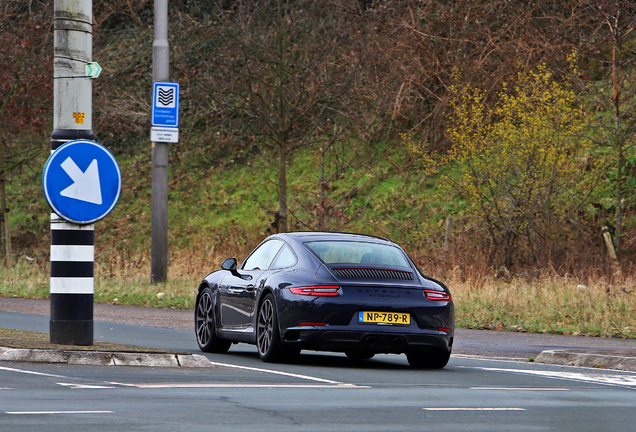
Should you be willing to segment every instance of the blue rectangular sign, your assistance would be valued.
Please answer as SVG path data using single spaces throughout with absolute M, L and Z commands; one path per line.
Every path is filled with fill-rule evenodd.
M 179 83 L 159 82 L 153 82 L 153 94 L 152 117 L 151 125 L 155 127 L 168 127 L 177 128 L 179 125 L 179 92 L 180 88 Z

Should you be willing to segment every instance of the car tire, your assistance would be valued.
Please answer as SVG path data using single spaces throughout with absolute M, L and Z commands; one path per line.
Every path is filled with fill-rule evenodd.
M 276 305 L 273 295 L 270 293 L 264 297 L 259 306 L 256 324 L 256 343 L 259 355 L 262 360 L 266 362 L 281 362 L 293 360 L 299 354 L 300 350 L 296 348 L 289 348 L 284 346 L 281 340 Z
M 451 351 L 449 350 L 444 350 L 440 349 L 427 352 L 412 352 L 406 353 L 407 359 L 410 365 L 415 368 L 426 369 L 441 369 L 445 367 L 450 359 Z
M 345 351 L 345 355 L 350 359 L 355 360 L 368 360 L 374 357 L 375 353 L 374 352 L 366 351 L 357 351 L 351 350 L 349 351 Z
M 195 309 L 195 333 L 198 345 L 202 352 L 219 353 L 224 353 L 228 351 L 233 342 L 217 337 L 215 330 L 215 319 L 213 295 L 211 289 L 206 287 L 197 294 Z

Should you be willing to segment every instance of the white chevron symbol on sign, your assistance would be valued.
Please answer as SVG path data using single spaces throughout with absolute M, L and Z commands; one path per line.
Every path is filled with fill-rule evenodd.
M 98 164 L 96 158 L 92 161 L 84 173 L 69 156 L 64 162 L 60 165 L 73 181 L 75 182 L 61 192 L 62 196 L 99 205 L 103 204 L 102 203 L 101 187 L 99 177 Z

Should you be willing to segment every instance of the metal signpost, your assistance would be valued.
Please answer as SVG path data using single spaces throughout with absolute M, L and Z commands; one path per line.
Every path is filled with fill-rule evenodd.
M 87 345 L 92 345 L 93 333 L 94 259 L 94 230 L 93 223 L 103 218 L 113 209 L 119 198 L 121 190 L 121 172 L 113 155 L 104 147 L 94 141 L 84 140 L 74 140 L 64 144 L 51 154 L 44 168 L 42 183 L 45 198 L 57 217 L 52 217 L 51 240 L 51 273 L 50 286 L 51 304 L 50 337 L 52 343 Z
M 50 323 L 50 342 L 56 344 L 79 345 L 93 345 L 94 248 L 94 222 L 102 218 L 111 210 L 118 198 L 122 179 L 113 157 L 102 147 L 93 141 L 95 137 L 92 128 L 92 79 L 97 78 L 103 69 L 92 59 L 92 0 L 54 0 L 54 71 L 53 130 L 51 138 L 51 156 L 45 168 L 43 179 L 44 193 L 52 209 L 50 227 L 51 232 Z
M 153 106 L 151 135 L 152 147 L 152 201 L 151 252 L 151 283 L 161 283 L 167 281 L 168 253 L 168 190 L 169 142 L 178 142 L 179 106 L 179 84 L 169 82 L 168 4 L 168 0 L 155 0 L 154 9 L 155 14 L 154 27 L 153 54 Z

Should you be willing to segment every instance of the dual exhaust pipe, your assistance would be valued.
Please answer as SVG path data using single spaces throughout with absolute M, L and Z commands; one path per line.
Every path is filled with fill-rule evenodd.
M 406 341 L 404 337 L 398 336 L 400 337 L 395 337 L 391 342 L 391 346 L 398 348 L 402 347 L 406 345 Z M 375 346 L 378 342 L 376 337 L 374 336 L 368 336 L 364 339 L 363 344 L 366 346 L 371 347 Z

